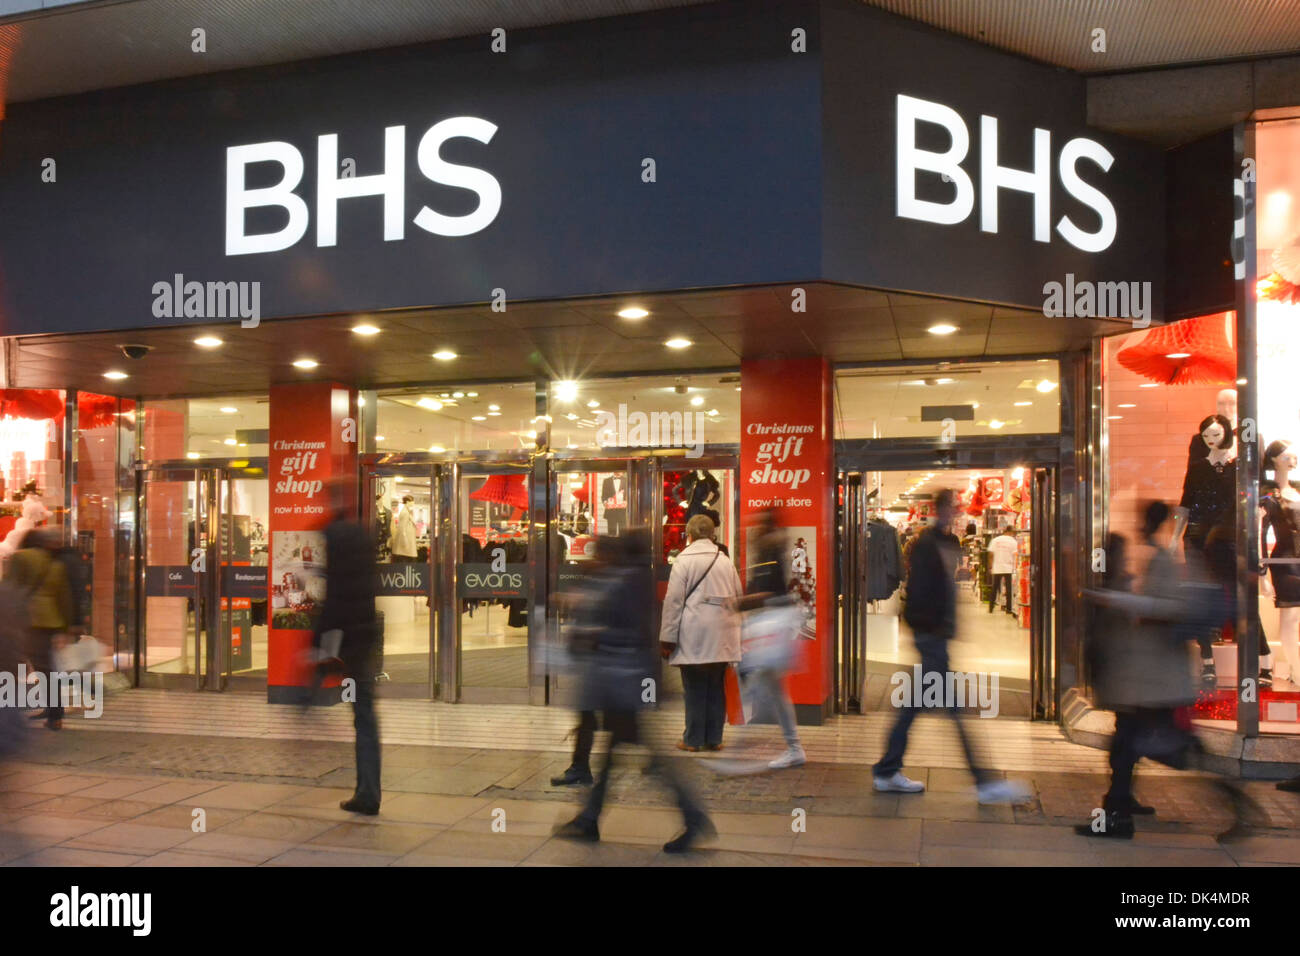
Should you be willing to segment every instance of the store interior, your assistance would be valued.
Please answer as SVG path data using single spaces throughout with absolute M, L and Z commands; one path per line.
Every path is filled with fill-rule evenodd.
M 868 500 L 867 534 L 894 535 L 898 547 L 870 544 L 867 550 L 864 679 L 861 698 L 863 711 L 890 710 L 891 677 L 901 668 L 908 668 L 919 661 L 908 626 L 901 620 L 907 593 L 907 563 L 914 538 L 931 523 L 934 496 L 946 487 L 959 492 L 962 506 L 952 529 L 961 542 L 962 558 L 956 574 L 958 595 L 956 636 L 949 646 L 952 669 L 965 673 L 998 675 L 1000 716 L 1027 716 L 1030 668 L 1030 533 L 1032 518 L 1027 469 L 1015 468 L 1004 471 L 957 470 L 873 472 L 862 477 Z M 1006 531 L 1007 542 L 992 545 Z M 993 587 L 997 586 L 997 604 L 992 605 Z

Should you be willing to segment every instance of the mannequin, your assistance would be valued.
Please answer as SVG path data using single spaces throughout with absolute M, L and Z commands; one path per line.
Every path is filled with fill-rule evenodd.
M 402 503 L 393 520 L 394 528 L 391 548 L 394 557 L 415 560 L 417 556 L 415 523 L 413 513 L 413 498 L 410 494 L 402 497 Z
M 715 525 L 720 524 L 716 519 L 717 513 L 712 507 L 721 497 L 719 482 L 708 470 L 695 470 L 684 475 L 675 488 L 674 493 L 686 510 L 686 521 L 698 514 L 705 514 L 714 520 Z
M 1231 423 L 1233 434 L 1237 435 L 1237 391 L 1229 388 L 1220 391 L 1216 398 L 1216 414 L 1222 416 Z M 1194 462 L 1205 458 L 1209 450 L 1199 431 L 1190 439 L 1187 466 L 1189 470 Z
M 1300 494 L 1291 478 L 1296 474 L 1300 449 L 1288 439 L 1271 442 L 1265 450 L 1262 460 L 1264 470 L 1273 472 L 1274 488 L 1260 500 L 1260 514 L 1263 527 L 1260 537 L 1261 553 L 1266 557 L 1300 559 Z M 1300 564 L 1267 565 L 1269 573 L 1261 579 L 1261 591 L 1272 598 L 1279 611 L 1282 644 L 1290 669 L 1290 678 L 1293 683 L 1300 683 Z M 1267 554 L 1267 531 L 1272 529 L 1275 543 L 1271 554 Z
M 1183 493 L 1178 507 L 1174 509 L 1175 521 L 1172 543 L 1184 542 L 1184 554 L 1188 548 L 1202 549 L 1209 530 L 1232 514 L 1236 488 L 1234 441 L 1231 419 L 1217 413 L 1202 420 L 1199 431 L 1206 453 L 1203 458 L 1191 462 L 1185 476 Z
M 625 474 L 617 473 L 602 479 L 601 500 L 604 510 L 604 516 L 606 520 L 607 532 L 612 535 L 620 535 L 626 526 L 627 510 L 627 480 Z

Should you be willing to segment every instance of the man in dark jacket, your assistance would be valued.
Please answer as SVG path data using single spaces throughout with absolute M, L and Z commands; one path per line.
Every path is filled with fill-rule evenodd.
M 954 683 L 949 680 L 948 643 L 956 633 L 956 572 L 961 556 L 960 543 L 949 529 L 958 511 L 957 494 L 949 488 L 938 492 L 935 501 L 936 513 L 933 525 L 919 535 L 911 551 L 908 594 L 903 617 L 912 629 L 924 680 L 941 680 L 945 698 Z M 924 784 L 910 779 L 901 773 L 909 729 L 918 711 L 912 695 L 906 694 L 889 738 L 886 754 L 873 768 L 874 789 L 885 792 L 914 793 L 924 790 Z M 997 780 L 976 765 L 969 739 L 959 717 L 955 699 L 945 699 L 944 709 L 953 716 L 968 764 L 976 781 L 978 799 L 981 804 L 1022 802 L 1028 795 L 1022 786 L 1009 781 Z
M 373 542 L 365 529 L 339 509 L 325 532 L 326 556 L 326 596 L 318 624 L 321 647 L 330 647 L 336 639 L 345 682 L 344 699 L 352 697 L 356 738 L 356 789 L 353 797 L 340 803 L 342 810 L 369 815 L 378 814 L 381 797 L 381 761 L 378 723 L 374 705 L 377 635 Z

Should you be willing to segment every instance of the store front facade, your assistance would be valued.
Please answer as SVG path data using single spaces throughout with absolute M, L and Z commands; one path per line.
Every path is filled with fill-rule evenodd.
M 389 693 L 454 701 L 562 701 L 565 685 L 546 657 L 564 622 L 553 595 L 580 574 L 593 537 L 648 524 L 662 589 L 689 514 L 711 512 L 742 567 L 750 516 L 766 507 L 804 544 L 810 649 L 791 687 L 804 720 L 847 709 L 865 682 L 844 607 L 855 528 L 851 496 L 890 487 L 886 474 L 935 473 L 983 496 L 982 534 L 1009 525 L 1024 541 L 1027 716 L 1057 718 L 1069 690 L 1084 690 L 1081 591 L 1092 582 L 1088 556 L 1106 527 L 1094 499 L 1100 459 L 1094 400 L 1107 335 L 1163 324 L 1173 292 L 1182 318 L 1236 307 L 1167 273 L 1168 160 L 1158 149 L 1085 127 L 1083 80 L 852 4 L 794 2 L 755 13 L 740 3 L 516 33 L 505 56 L 479 38 L 17 105 L 4 120 L 0 181 L 5 206 L 31 229 L 0 236 L 10 390 L 59 389 L 67 423 L 77 395 L 111 393 L 110 456 L 89 487 L 88 446 L 57 453 L 69 536 L 99 517 L 116 550 L 95 550 L 96 636 L 112 634 L 117 666 L 140 685 L 264 690 L 271 702 L 294 700 L 306 680 L 298 663 L 319 598 L 327 489 L 346 484 L 349 511 L 375 529 Z M 1047 305 L 1049 284 L 1134 288 L 1134 298 L 1067 313 Z M 885 416 L 865 380 L 886 380 L 899 408 Z M 40 182 L 43 158 L 59 160 L 59 183 Z M 86 427 L 59 425 L 62 450 Z M 923 515 L 924 487 L 905 500 Z

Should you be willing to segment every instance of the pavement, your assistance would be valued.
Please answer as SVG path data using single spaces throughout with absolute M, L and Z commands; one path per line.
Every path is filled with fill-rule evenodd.
M 1300 795 L 1280 792 L 1268 781 L 1239 785 L 1258 804 L 1233 841 L 1215 839 L 1234 822 L 1230 806 L 1209 776 L 1143 766 L 1137 776 L 1137 795 L 1158 808 L 1157 816 L 1140 818 L 1134 841 L 1093 840 L 1074 834 L 1072 825 L 1088 820 L 1107 784 L 1104 769 L 1069 769 L 1080 761 L 1067 754 L 1042 766 L 1001 772 L 1029 786 L 1033 798 L 1022 807 L 978 806 L 969 774 L 946 756 L 947 721 L 918 720 L 909 759 L 928 754 L 949 766 L 908 766 L 905 773 L 928 784 L 923 795 L 874 794 L 869 765 L 850 747 L 846 757 L 828 757 L 824 740 L 805 767 L 738 776 L 719 776 L 705 754 L 668 756 L 708 806 L 719 835 L 686 856 L 665 855 L 660 846 L 681 829 L 670 795 L 644 769 L 646 752 L 633 750 L 613 775 L 599 844 L 575 844 L 551 837 L 552 827 L 573 817 L 582 791 L 552 787 L 548 779 L 566 767 L 568 740 L 555 733 L 546 748 L 394 742 L 385 733 L 382 810 L 378 817 L 349 816 L 337 807 L 354 785 L 352 745 L 334 737 L 347 710 L 334 707 L 315 737 L 238 736 L 239 728 L 191 718 L 184 733 L 115 729 L 70 715 L 62 732 L 35 731 L 23 757 L 0 766 L 0 864 L 8 866 L 200 866 L 303 865 L 341 866 L 584 865 L 820 866 L 825 865 L 1203 866 L 1297 865 L 1300 861 Z M 728 728 L 728 759 L 776 753 L 775 727 Z M 168 696 L 187 708 L 253 707 L 289 716 L 284 708 L 194 695 Z M 471 706 L 387 701 L 381 703 L 381 721 L 407 703 L 473 723 Z M 1028 722 L 988 721 L 989 748 L 1027 732 Z M 523 708 L 523 717 L 553 728 L 573 721 L 551 708 Z M 146 694 L 114 706 L 118 716 L 151 700 Z M 867 733 L 868 717 L 849 717 L 851 733 Z M 501 708 L 482 707 L 485 721 Z M 829 739 L 835 730 L 808 728 Z

